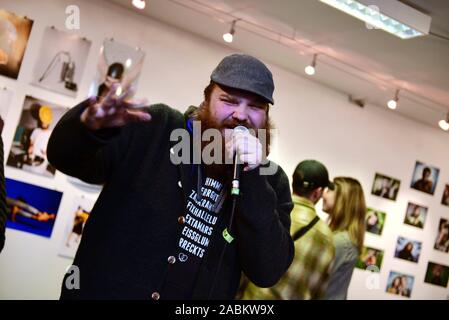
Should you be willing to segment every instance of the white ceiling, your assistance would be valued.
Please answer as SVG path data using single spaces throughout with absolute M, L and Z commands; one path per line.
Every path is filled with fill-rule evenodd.
M 304 67 L 311 62 L 314 53 L 318 53 L 317 74 L 311 79 L 334 89 L 383 107 L 394 94 L 396 88 L 401 88 L 399 108 L 395 111 L 405 116 L 433 126 L 449 111 L 449 41 L 432 36 L 403 40 L 380 30 L 368 29 L 363 22 L 324 4 L 317 0 L 147 0 L 147 7 L 142 11 L 134 8 L 131 4 L 131 0 L 109 0 L 125 8 L 178 27 L 240 51 L 255 55 L 269 62 L 304 76 Z M 449 0 L 402 0 L 402 2 L 432 16 L 431 31 L 449 37 Z M 225 44 L 222 39 L 222 33 L 229 31 L 231 22 L 238 18 L 242 19 L 236 23 L 236 32 L 233 44 Z

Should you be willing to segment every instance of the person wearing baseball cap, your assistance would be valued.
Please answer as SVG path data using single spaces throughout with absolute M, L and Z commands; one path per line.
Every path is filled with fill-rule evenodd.
M 204 91 L 204 99 L 199 107 L 190 107 L 184 114 L 164 104 L 157 104 L 146 107 L 140 102 L 130 99 L 127 91 L 117 97 L 115 84 L 103 98 L 93 97 L 72 108 L 62 118 L 53 131 L 48 147 L 48 159 L 58 170 L 87 182 L 105 185 L 86 225 L 74 263 L 82 276 L 80 287 L 74 290 L 70 284 L 70 274 L 66 275 L 62 285 L 61 299 L 234 299 L 242 272 L 259 286 L 270 287 L 279 280 L 293 260 L 294 246 L 290 234 L 290 213 L 293 207 L 288 179 L 282 168 L 267 160 L 263 152 L 264 140 L 269 145 L 269 136 L 265 139 L 250 130 L 233 130 L 238 126 L 256 130 L 270 129 L 269 108 L 273 103 L 274 83 L 272 74 L 265 64 L 257 58 L 243 54 L 232 54 L 224 58 L 212 71 L 209 84 Z M 234 175 L 238 167 L 223 161 L 230 158 L 237 159 L 243 166 L 238 185 Z M 215 139 L 204 141 L 197 133 L 212 134 Z M 232 144 L 224 138 L 229 130 L 234 134 Z M 274 168 L 270 175 L 263 174 L 266 168 Z
M 30 136 L 29 140 L 29 144 L 27 150 L 27 155 L 28 159 L 26 163 L 34 166 L 38 166 L 47 161 L 47 145 L 51 134 L 50 125 L 53 119 L 53 115 L 52 110 L 49 106 L 45 105 L 41 105 L 38 109 L 37 122 L 38 126 L 34 128 Z
M 315 160 L 305 160 L 298 164 L 295 170 L 293 177 L 293 188 L 297 190 L 314 190 L 320 188 L 322 192 L 326 188 L 334 190 L 335 186 L 334 183 L 329 180 L 329 176 L 328 171 L 324 165 L 320 162 Z M 315 204 L 321 197 L 323 192 L 319 195 L 318 199 L 314 199 Z
M 309 299 L 323 299 L 325 296 L 335 255 L 335 249 L 333 241 L 333 234 L 326 222 L 321 220 L 316 213 L 315 205 L 322 197 L 325 189 L 333 190 L 335 186 L 329 179 L 328 171 L 323 164 L 315 160 L 304 160 L 298 164 L 294 171 L 292 184 L 294 208 L 291 214 L 292 223 L 291 232 L 295 247 L 295 257 L 289 269 L 277 284 L 271 288 L 260 288 L 250 282 L 244 290 L 243 299 L 257 300 L 261 299 L 265 300 L 280 299 L 286 300 Z

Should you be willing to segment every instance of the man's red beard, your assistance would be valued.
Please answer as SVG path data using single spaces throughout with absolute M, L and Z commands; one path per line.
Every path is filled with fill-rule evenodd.
M 229 164 L 229 160 L 226 159 L 225 140 L 224 133 L 226 129 L 231 130 L 240 125 L 244 126 L 256 133 L 257 138 L 259 134 L 258 129 L 264 129 L 266 133 L 264 141 L 260 142 L 266 145 L 263 145 L 266 151 L 266 156 L 268 156 L 271 139 L 271 133 L 270 131 L 273 127 L 268 115 L 264 125 L 260 128 L 256 128 L 247 121 L 239 121 L 235 119 L 227 119 L 222 123 L 218 123 L 211 114 L 209 106 L 205 103 L 194 112 L 193 119 L 201 122 L 201 137 L 206 129 L 215 129 L 221 131 L 221 163 L 203 164 L 204 172 L 207 176 L 214 178 L 226 184 L 232 182 L 233 168 L 233 164 Z M 201 153 L 207 145 L 214 142 L 214 140 L 210 141 L 201 141 Z M 215 159 L 213 152 L 211 152 L 210 156 Z

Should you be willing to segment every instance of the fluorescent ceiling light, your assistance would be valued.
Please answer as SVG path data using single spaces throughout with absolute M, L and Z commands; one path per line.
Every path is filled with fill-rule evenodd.
M 424 14 L 419 11 L 396 0 L 320 0 L 320 1 L 357 18 L 375 27 L 388 32 L 403 39 L 408 39 L 429 34 L 431 20 L 430 16 Z

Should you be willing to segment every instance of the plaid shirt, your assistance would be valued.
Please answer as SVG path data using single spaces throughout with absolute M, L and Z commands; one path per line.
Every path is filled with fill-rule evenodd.
M 243 293 L 243 299 L 257 300 L 282 299 L 323 299 L 328 283 L 331 269 L 335 254 L 332 232 L 325 222 L 319 220 L 304 236 L 295 241 L 295 257 L 291 265 L 287 271 L 277 284 L 271 288 L 259 288 L 250 282 Z M 309 224 L 316 217 L 316 212 L 313 203 L 307 199 L 294 195 L 292 198 L 295 206 L 291 214 L 292 226 L 291 224 L 291 235 L 301 228 Z

